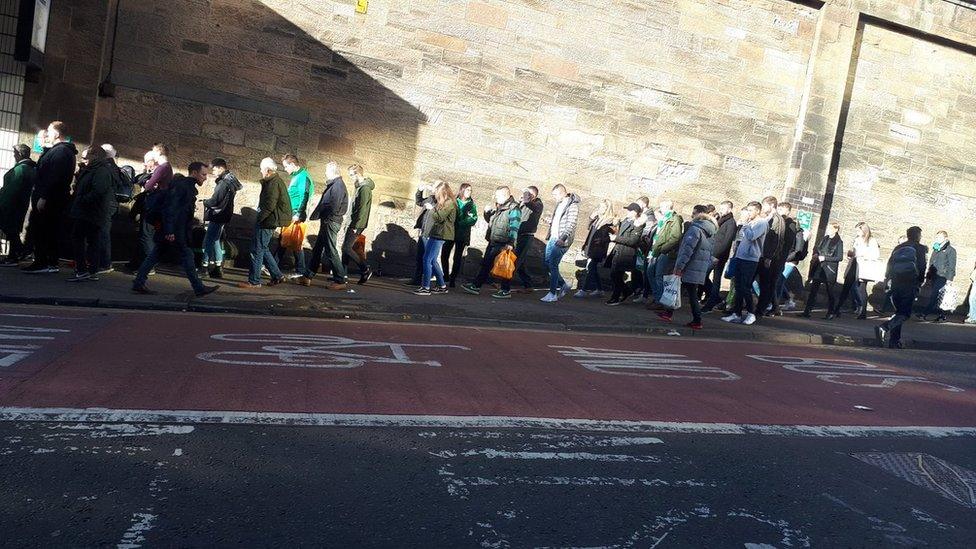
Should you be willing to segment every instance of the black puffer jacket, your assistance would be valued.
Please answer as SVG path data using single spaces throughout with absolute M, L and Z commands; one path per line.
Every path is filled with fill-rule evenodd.
M 101 227 L 109 223 L 118 206 L 115 197 L 115 186 L 119 171 L 115 164 L 109 159 L 103 159 L 91 163 L 79 172 L 70 213 L 72 219 L 84 221 Z
M 636 225 L 634 221 L 628 218 L 623 220 L 619 225 L 615 240 L 615 244 L 611 266 L 612 270 L 616 272 L 623 271 L 630 271 L 634 269 L 636 265 L 636 259 L 637 249 L 644 226 L 645 225 Z
M 718 230 L 712 238 L 712 252 L 715 258 L 721 261 L 724 261 L 729 259 L 733 243 L 734 243 L 738 229 L 736 221 L 732 213 L 728 213 L 718 218 Z

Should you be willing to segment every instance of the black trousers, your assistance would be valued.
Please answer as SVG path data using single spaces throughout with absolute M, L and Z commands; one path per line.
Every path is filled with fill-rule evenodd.
M 861 299 L 861 293 L 855 289 L 859 286 L 856 264 L 849 267 L 846 272 L 844 280 L 837 303 L 835 313 L 839 313 L 841 309 L 850 297 L 853 296 L 855 309 L 866 307 L 866 299 Z
M 774 261 L 767 268 L 761 259 L 757 272 L 760 291 L 756 311 L 760 314 L 765 313 L 766 307 L 772 305 L 771 311 L 775 312 L 779 310 L 779 299 L 776 293 L 777 282 L 784 270 L 786 262 Z
M 59 244 L 63 219 L 66 211 L 66 204 L 56 201 L 48 200 L 43 211 L 32 211 L 28 228 L 29 239 L 35 249 L 35 264 L 56 268 L 59 264 Z
M 421 285 L 423 274 L 423 260 L 425 253 L 424 237 L 418 237 L 417 242 L 415 262 L 415 269 L 412 284 L 416 286 Z
M 312 256 L 305 276 L 312 279 L 318 272 L 323 260 L 327 261 L 331 267 L 333 281 L 337 283 L 344 283 L 346 279 L 346 270 L 342 263 L 338 243 L 338 234 L 342 224 L 338 222 L 328 222 L 322 221 L 320 225 L 319 233 L 314 246 Z
M 528 252 L 532 242 L 535 237 L 531 234 L 518 235 L 514 251 L 516 255 L 516 275 L 524 288 L 529 289 L 534 288 L 534 283 L 526 267 L 528 259 Z
M 912 309 L 914 303 L 917 295 L 917 289 L 908 287 L 910 288 L 894 288 L 888 296 L 896 311 L 895 315 L 881 325 L 888 330 L 890 335 L 889 342 L 889 347 L 897 347 L 901 339 L 901 330 L 904 323 L 911 317 Z
M 72 232 L 72 242 L 74 254 L 76 273 L 96 273 L 100 265 L 102 240 L 101 235 L 103 227 L 84 220 L 75 220 Z
M 701 323 L 702 319 L 701 312 L 701 304 L 699 300 L 699 296 L 701 291 L 702 285 L 688 283 L 682 282 L 681 287 L 690 306 L 693 322 L 697 323 Z
M 495 260 L 504 248 L 505 244 L 490 243 L 486 249 L 479 272 L 472 284 L 479 288 L 485 284 L 490 277 L 490 273 L 494 265 Z M 511 280 L 499 280 L 502 290 L 509 291 L 511 286 Z
M 366 229 L 357 229 L 350 225 L 346 230 L 343 242 L 342 253 L 342 259 L 343 265 L 348 265 L 351 260 L 359 269 L 360 276 L 366 273 L 371 269 L 366 261 L 361 261 L 359 256 L 353 249 L 355 243 L 358 238 Z
M 835 293 L 836 289 L 836 282 L 819 280 L 814 279 L 811 283 L 811 286 L 804 311 L 805 313 L 809 314 L 815 306 L 818 293 L 821 286 L 825 286 L 826 293 L 828 301 L 828 312 L 834 311 L 836 303 Z
M 464 262 L 463 255 L 467 246 L 464 242 L 444 241 L 440 259 L 443 271 L 448 281 L 452 286 L 455 285 L 457 277 L 463 270 Z

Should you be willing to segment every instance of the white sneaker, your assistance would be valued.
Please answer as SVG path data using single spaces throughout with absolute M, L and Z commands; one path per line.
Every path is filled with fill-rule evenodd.
M 304 275 L 297 273 L 293 273 L 289 275 L 287 275 L 287 279 L 292 280 L 299 279 L 297 278 L 302 278 Z
M 564 297 L 571 289 L 571 287 L 564 281 L 563 285 L 559 288 L 558 292 L 558 296 L 557 299 Z
M 963 321 L 967 324 L 971 324 L 976 325 L 976 318 L 968 318 Z
M 584 290 L 578 290 L 574 295 L 575 298 L 582 298 L 589 297 L 590 293 Z
M 742 318 L 738 315 L 734 313 L 727 316 L 721 318 L 722 321 L 732 323 L 740 323 L 742 322 Z
M 550 292 L 540 299 L 540 301 L 548 303 L 556 302 L 558 299 L 557 295 L 553 293 Z
M 795 300 L 791 300 L 781 306 L 781 309 L 785 311 L 793 311 L 797 309 L 797 306 Z
M 751 313 L 747 313 L 745 317 L 742 319 L 741 323 L 745 325 L 751 325 L 755 323 L 756 319 L 755 315 Z

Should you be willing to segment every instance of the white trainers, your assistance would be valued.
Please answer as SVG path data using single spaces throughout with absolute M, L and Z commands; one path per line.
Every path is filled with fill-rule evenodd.
M 751 313 L 747 313 L 745 317 L 742 319 L 741 323 L 745 325 L 751 325 L 755 323 L 756 319 L 755 315 Z
M 797 309 L 797 306 L 795 300 L 791 300 L 781 306 L 781 309 L 785 311 L 793 311 Z
M 548 303 L 550 303 L 558 301 L 558 298 L 556 294 L 550 292 L 540 299 L 540 301 Z
M 732 323 L 742 323 L 742 318 L 737 314 L 733 313 L 721 318 L 722 321 Z
M 564 297 L 571 289 L 571 287 L 564 281 L 563 285 L 562 285 L 558 291 L 558 295 L 557 299 Z
M 584 290 L 578 290 L 574 295 L 575 298 L 585 298 L 590 296 L 590 293 Z

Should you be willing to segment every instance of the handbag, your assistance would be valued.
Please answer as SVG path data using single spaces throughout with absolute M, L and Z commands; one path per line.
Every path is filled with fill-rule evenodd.
M 738 258 L 733 257 L 728 263 L 723 274 L 723 278 L 730 280 L 734 279 L 736 275 Z
M 953 312 L 959 304 L 958 293 L 955 287 L 948 283 L 940 292 L 939 299 L 939 309 L 944 312 Z
M 586 252 L 583 250 L 578 250 L 575 259 L 575 263 L 576 267 L 581 268 L 586 268 L 588 264 L 589 259 Z
M 874 282 L 879 282 L 885 280 L 885 275 L 886 265 L 879 259 L 873 260 L 863 259 L 859 259 L 857 263 L 857 271 L 858 279 Z
M 681 278 L 675 275 L 666 275 L 663 280 L 664 286 L 660 302 L 664 307 L 673 310 L 679 309 L 681 305 L 680 296 Z
M 491 272 L 492 277 L 502 280 L 511 280 L 514 276 L 515 270 L 515 266 L 517 258 L 514 252 L 506 249 L 499 253 L 495 258 Z
M 303 247 L 306 235 L 306 223 L 296 221 L 281 229 L 281 236 L 280 245 L 289 251 L 296 252 L 300 251 Z

